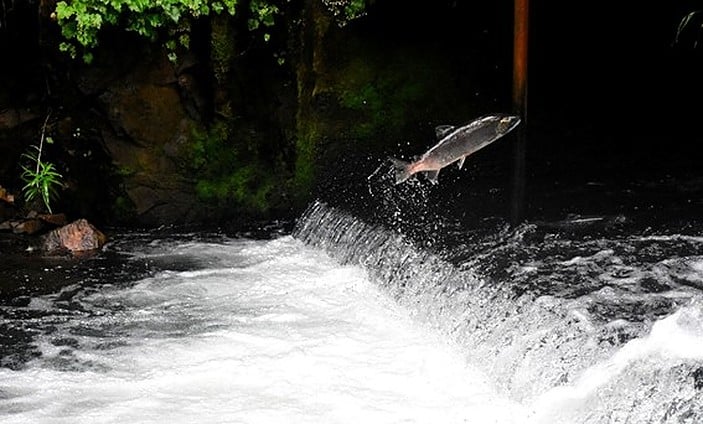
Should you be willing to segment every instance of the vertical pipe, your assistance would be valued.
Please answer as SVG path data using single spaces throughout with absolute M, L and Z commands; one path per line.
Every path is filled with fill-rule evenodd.
M 513 224 L 517 224 L 524 218 L 525 206 L 526 151 L 527 135 L 527 84 L 528 42 L 529 0 L 514 0 L 513 78 L 513 112 L 521 117 L 522 122 L 517 131 L 517 138 L 515 142 L 513 156 L 514 160 L 513 165 L 511 220 Z

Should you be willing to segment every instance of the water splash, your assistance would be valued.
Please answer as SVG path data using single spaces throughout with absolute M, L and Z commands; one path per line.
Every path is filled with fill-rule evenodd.
M 407 234 L 415 234 L 425 247 L 430 248 L 437 243 L 440 234 L 438 225 L 443 222 L 432 202 L 432 194 L 437 187 L 428 181 L 418 178 L 412 178 L 401 184 L 395 184 L 393 165 L 386 161 L 378 166 L 367 178 L 368 190 L 374 205 L 373 210 L 377 222 L 381 222 L 388 227 Z

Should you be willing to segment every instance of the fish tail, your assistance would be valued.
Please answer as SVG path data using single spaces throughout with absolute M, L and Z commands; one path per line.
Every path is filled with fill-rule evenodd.
M 412 176 L 412 174 L 409 169 L 410 163 L 406 162 L 390 157 L 389 158 L 395 168 L 395 172 L 396 184 L 399 184 L 405 181 Z

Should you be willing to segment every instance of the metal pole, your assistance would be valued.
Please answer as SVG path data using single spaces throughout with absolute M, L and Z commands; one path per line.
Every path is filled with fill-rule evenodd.
M 529 0 L 514 0 L 514 33 L 513 56 L 513 112 L 521 117 L 522 122 L 517 131 L 517 137 L 514 147 L 512 207 L 511 208 L 511 220 L 513 224 L 517 224 L 524 219 L 525 209 L 526 150 L 527 138 L 527 94 L 528 34 L 529 8 Z

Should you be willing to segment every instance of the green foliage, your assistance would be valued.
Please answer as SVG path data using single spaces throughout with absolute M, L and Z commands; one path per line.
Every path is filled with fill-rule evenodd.
M 366 0 L 348 0 L 344 2 L 343 8 L 344 12 L 345 22 L 349 22 L 351 20 L 356 19 L 366 14 Z
M 56 16 L 65 40 L 60 46 L 61 50 L 67 52 L 74 58 L 80 53 L 88 64 L 92 59 L 91 51 L 99 44 L 99 32 L 108 26 L 122 28 L 153 41 L 165 36 L 165 44 L 170 52 L 169 57 L 175 61 L 175 51 L 178 46 L 188 47 L 190 41 L 189 24 L 192 20 L 205 16 L 225 14 L 235 17 L 238 7 L 238 0 L 70 0 L 58 1 L 56 8 Z M 279 13 L 279 8 L 269 0 L 252 0 L 250 4 L 251 18 L 248 23 L 250 30 L 269 27 L 274 24 L 275 15 Z M 269 39 L 267 30 L 263 37 Z
M 321 0 L 326 7 L 333 15 L 338 25 L 343 27 L 351 21 L 365 15 L 367 7 L 367 0 Z
M 57 172 L 55 167 L 51 162 L 43 161 L 41 158 L 43 143 L 43 139 L 39 146 L 30 146 L 36 151 L 30 151 L 22 155 L 23 158 L 29 161 L 29 165 L 22 165 L 22 169 L 21 178 L 25 184 L 22 190 L 26 202 L 30 202 L 40 197 L 49 212 L 52 212 L 50 204 L 51 200 L 57 196 L 57 189 L 64 186 L 61 181 L 63 177 Z M 51 138 L 47 138 L 47 142 L 51 142 Z
M 258 28 L 269 28 L 274 25 L 274 16 L 280 12 L 277 6 L 274 5 L 267 1 L 261 0 L 251 0 L 250 7 L 251 18 L 248 21 L 248 29 L 252 31 Z M 264 40 L 268 42 L 270 38 L 270 34 L 267 29 L 264 29 L 264 35 L 263 33 Z
M 92 50 L 99 45 L 99 35 L 102 29 L 109 27 L 122 28 L 152 41 L 163 39 L 171 60 L 175 60 L 177 47 L 181 46 L 187 48 L 190 42 L 190 24 L 192 20 L 207 16 L 227 14 L 234 17 L 241 6 L 238 0 L 62 0 L 56 3 L 56 16 L 65 41 L 60 44 L 60 49 L 75 58 L 80 54 L 85 62 L 89 63 L 93 60 Z M 270 28 L 275 25 L 276 17 L 281 14 L 282 5 L 287 4 L 291 0 L 250 0 L 247 25 L 250 31 L 261 31 L 264 40 L 268 42 L 271 36 Z M 350 21 L 364 15 L 366 10 L 366 0 L 321 0 L 341 27 Z

